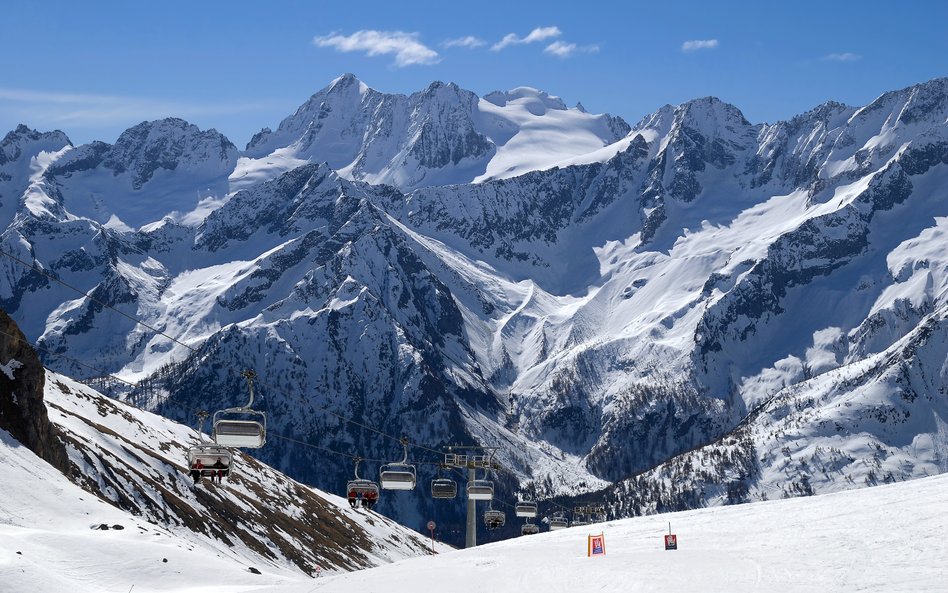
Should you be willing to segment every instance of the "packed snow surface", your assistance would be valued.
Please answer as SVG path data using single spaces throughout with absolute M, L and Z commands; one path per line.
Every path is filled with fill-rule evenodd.
M 428 558 L 412 559 L 373 569 L 332 577 L 292 591 L 409 593 L 420 589 L 458 593 L 492 593 L 610 591 L 740 592 L 768 591 L 785 593 L 827 591 L 943 592 L 948 582 L 948 545 L 944 537 L 948 523 L 943 509 L 948 490 L 948 475 L 897 484 L 822 496 L 748 504 L 629 519 L 529 536 Z M 605 535 L 606 556 L 587 558 L 587 534 Z M 662 541 L 670 523 L 678 538 L 678 551 L 664 551 Z
M 0 589 L 4 591 L 102 591 L 169 592 L 366 592 L 406 593 L 421 590 L 482 593 L 609 591 L 743 592 L 880 591 L 943 592 L 948 578 L 945 501 L 948 491 L 948 475 L 836 494 L 707 509 L 623 520 L 514 539 L 430 557 L 406 560 L 378 568 L 314 579 L 275 567 L 264 567 L 263 574 L 252 574 L 240 558 L 181 543 L 173 534 L 137 519 L 92 498 L 0 432 L 5 451 L 0 462 Z M 587 534 L 605 534 L 606 556 L 587 558 Z M 670 522 L 680 542 L 678 551 L 663 551 L 662 540 Z M 100 523 L 124 525 L 125 530 L 92 530 Z M 48 485 L 42 489 L 23 479 L 25 472 Z
M 64 376 L 47 372 L 44 394 L 50 420 L 68 444 L 68 452 L 86 480 L 97 483 L 106 496 L 125 500 L 139 511 L 129 512 L 105 502 L 76 484 L 0 429 L 0 592 L 87 593 L 107 591 L 245 591 L 261 585 L 295 584 L 309 577 L 282 552 L 277 537 L 255 534 L 273 526 L 280 539 L 293 541 L 298 548 L 308 542 L 293 537 L 301 532 L 285 520 L 307 516 L 327 529 L 337 524 L 350 541 L 332 538 L 333 547 L 308 544 L 313 564 L 325 574 L 428 552 L 428 542 L 417 534 L 374 512 L 350 509 L 343 497 L 312 490 L 326 505 L 321 516 L 312 499 L 295 496 L 287 480 L 269 467 L 257 465 L 254 471 L 247 457 L 237 456 L 235 475 L 218 487 L 191 486 L 190 478 L 172 462 L 185 460 L 185 447 L 195 443 L 197 434 L 183 425 L 110 399 Z M 240 530 L 254 534 L 270 550 L 268 558 L 234 535 Z M 230 518 L 224 530 L 200 528 L 213 523 L 212 510 Z M 349 567 L 332 564 L 341 557 L 330 547 L 345 549 Z M 253 522 L 255 500 L 267 521 Z M 191 524 L 184 509 L 190 505 L 199 512 Z M 437 543 L 435 550 L 450 550 L 448 546 Z M 12 359 L 5 367 L 17 367 Z

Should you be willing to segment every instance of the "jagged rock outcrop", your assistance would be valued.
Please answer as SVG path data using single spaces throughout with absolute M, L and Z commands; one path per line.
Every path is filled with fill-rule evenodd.
M 65 473 L 71 473 L 60 433 L 50 422 L 44 402 L 45 370 L 39 358 L 15 322 L 4 311 L 0 310 L 0 429 L 6 430 L 17 440 L 41 458 Z

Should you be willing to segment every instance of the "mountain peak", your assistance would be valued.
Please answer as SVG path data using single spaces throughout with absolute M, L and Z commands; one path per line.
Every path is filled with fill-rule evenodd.
M 37 153 L 41 151 L 54 152 L 72 144 L 66 134 L 59 130 L 48 132 L 40 132 L 21 123 L 13 130 L 7 133 L 0 142 L 0 165 L 10 161 L 17 160 L 25 150 L 28 152 Z M 26 148 L 30 145 L 34 148 Z
M 551 95 L 544 91 L 531 87 L 522 86 L 506 91 L 496 91 L 486 94 L 483 99 L 499 107 L 505 107 L 510 104 L 521 105 L 534 115 L 543 115 L 549 110 L 568 110 L 567 106 L 559 97 Z
M 888 112 L 894 116 L 893 123 L 911 124 L 923 120 L 941 123 L 948 117 L 948 78 L 941 77 L 901 89 L 884 93 L 871 103 L 855 113 L 854 118 L 868 118 L 871 114 Z
M 437 80 L 430 83 L 427 88 L 429 90 L 433 89 L 448 88 L 455 90 L 459 89 L 459 87 L 456 83 L 452 82 L 446 83 L 442 81 Z
M 117 174 L 130 170 L 133 174 L 132 185 L 136 190 L 149 181 L 158 169 L 174 170 L 180 166 L 192 172 L 210 166 L 215 176 L 233 170 L 237 157 L 237 149 L 227 138 L 214 129 L 202 131 L 197 126 L 182 119 L 169 117 L 164 119 L 142 122 L 128 129 L 120 135 L 102 163 Z
M 335 79 L 326 87 L 321 92 L 329 93 L 334 91 L 337 92 L 343 91 L 355 88 L 359 90 L 360 93 L 370 88 L 355 75 L 351 73 L 346 73 Z
M 411 97 L 421 97 L 433 99 L 441 99 L 441 100 L 461 97 L 472 104 L 476 103 L 478 97 L 473 92 L 462 89 L 456 84 L 452 82 L 447 83 L 440 81 L 434 81 L 419 93 L 414 93 Z
M 748 126 L 752 125 L 746 119 L 740 109 L 733 105 L 713 96 L 707 96 L 685 102 L 678 107 L 677 112 L 682 121 L 690 120 L 694 122 L 709 121 Z

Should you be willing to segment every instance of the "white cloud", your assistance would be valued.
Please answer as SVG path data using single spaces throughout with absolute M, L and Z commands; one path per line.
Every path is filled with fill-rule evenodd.
M 156 119 L 172 116 L 185 118 L 212 115 L 236 114 L 267 109 L 277 105 L 271 102 L 248 102 L 201 104 L 185 103 L 148 98 L 63 92 L 54 92 L 12 88 L 0 88 L 0 108 L 9 114 L 41 124 L 54 126 L 67 125 L 78 127 Z
M 680 49 L 684 52 L 688 52 L 707 49 L 713 49 L 718 47 L 719 43 L 717 39 L 710 39 L 708 40 L 690 40 L 683 43 Z
M 427 65 L 437 63 L 439 59 L 438 53 L 418 41 L 418 33 L 409 33 L 397 31 L 360 30 L 348 36 L 333 34 L 314 38 L 313 43 L 319 47 L 331 47 L 341 52 L 363 52 L 370 57 L 375 56 L 393 54 L 395 58 L 395 65 L 401 67 L 417 64 Z
M 558 27 L 553 26 L 547 27 L 539 27 L 532 30 L 527 36 L 522 38 L 512 33 L 505 35 L 502 40 L 494 44 L 490 49 L 494 51 L 499 51 L 511 45 L 528 44 L 552 38 L 559 37 L 562 33 Z
M 456 47 L 460 47 L 472 49 L 486 45 L 486 42 L 474 36 L 465 36 L 455 39 L 447 40 L 441 44 L 442 46 L 447 48 Z
M 849 62 L 856 61 L 862 58 L 861 55 L 849 52 L 842 53 L 832 53 L 820 58 L 825 61 L 830 61 Z
M 565 59 L 577 53 L 595 53 L 599 51 L 598 45 L 590 45 L 581 47 L 574 43 L 569 43 L 562 41 L 556 41 L 544 48 L 544 53 L 556 56 Z

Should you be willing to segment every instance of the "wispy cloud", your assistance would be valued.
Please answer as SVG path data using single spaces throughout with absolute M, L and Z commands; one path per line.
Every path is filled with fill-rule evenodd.
M 561 30 L 556 26 L 550 26 L 546 27 L 538 27 L 534 29 L 526 36 L 522 38 L 513 33 L 507 34 L 498 42 L 491 47 L 491 51 L 499 51 L 511 45 L 519 45 L 532 43 L 558 37 L 562 34 Z
M 848 62 L 859 61 L 862 57 L 861 55 L 849 52 L 845 52 L 843 53 L 831 53 L 827 55 L 822 57 L 821 60 L 826 61 Z
M 439 62 L 439 56 L 437 52 L 418 41 L 419 34 L 397 31 L 360 30 L 348 36 L 333 34 L 313 38 L 313 43 L 319 47 L 330 47 L 342 52 L 362 52 L 371 57 L 381 55 L 395 55 L 395 66 L 402 67 L 413 65 L 427 65 Z
M 184 103 L 150 98 L 64 92 L 55 92 L 13 88 L 0 88 L 0 108 L 24 120 L 44 125 L 84 127 L 156 119 L 172 116 L 185 118 L 212 115 L 226 115 L 265 110 L 283 104 L 271 102 L 243 102 L 202 104 Z
M 574 43 L 569 43 L 562 41 L 555 41 L 549 45 L 544 49 L 544 53 L 556 56 L 565 59 L 577 53 L 597 53 L 599 50 L 599 46 L 595 45 L 579 46 Z
M 486 45 L 485 41 L 471 35 L 444 41 L 441 45 L 446 48 L 460 47 L 472 49 Z
M 719 43 L 717 39 L 710 39 L 706 40 L 690 40 L 683 43 L 680 50 L 684 52 L 689 52 L 708 49 L 713 49 L 718 47 Z

